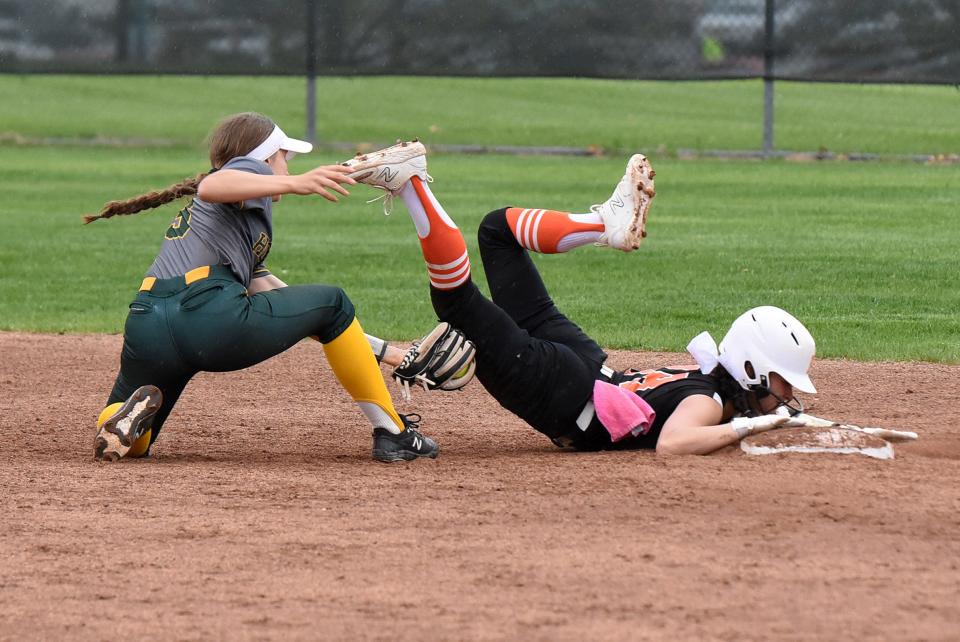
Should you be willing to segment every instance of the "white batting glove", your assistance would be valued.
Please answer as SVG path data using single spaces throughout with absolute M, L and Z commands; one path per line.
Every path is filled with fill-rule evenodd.
M 776 414 L 783 416 L 788 416 L 789 421 L 783 425 L 790 427 L 799 427 L 820 428 L 833 427 L 839 423 L 804 413 L 789 416 L 789 410 L 782 406 L 776 409 Z
M 917 432 L 896 430 L 872 427 L 863 427 L 853 424 L 846 424 L 802 413 L 790 417 L 782 426 L 787 427 L 830 428 L 835 427 L 866 433 L 877 436 L 890 441 L 910 441 L 918 439 Z M 787 410 L 781 407 L 777 409 L 777 413 L 782 415 L 789 414 Z
M 770 414 L 756 417 L 737 417 L 731 420 L 731 426 L 736 434 L 741 439 L 749 435 L 764 432 L 782 426 L 788 425 L 792 417 Z

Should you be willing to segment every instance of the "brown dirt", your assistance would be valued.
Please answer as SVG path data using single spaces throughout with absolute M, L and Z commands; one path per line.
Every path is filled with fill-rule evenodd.
M 711 457 L 661 458 L 649 453 L 564 453 L 500 408 L 475 384 L 462 393 L 415 394 L 413 407 L 425 416 L 424 429 L 444 445 L 440 460 L 388 466 L 371 462 L 368 430 L 352 403 L 334 383 L 318 346 L 309 342 L 247 372 L 198 376 L 172 415 L 150 460 L 97 465 L 92 459 L 92 425 L 114 376 L 120 345 L 118 336 L 59 336 L 0 333 L 0 639 L 149 637 L 175 639 L 247 638 L 518 639 L 954 639 L 960 627 L 960 432 L 955 425 L 960 367 L 924 364 L 868 364 L 819 360 L 812 373 L 823 393 L 812 400 L 814 415 L 920 432 L 919 442 L 897 445 L 893 462 L 848 455 L 745 456 L 734 447 Z M 646 366 L 677 362 L 679 355 L 615 353 L 612 366 Z

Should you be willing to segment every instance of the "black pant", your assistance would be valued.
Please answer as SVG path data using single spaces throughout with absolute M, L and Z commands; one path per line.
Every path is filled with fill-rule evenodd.
M 556 308 L 526 250 L 518 244 L 507 223 L 505 208 L 487 214 L 479 228 L 478 237 L 483 264 L 493 301 L 486 299 L 471 280 L 452 291 L 431 287 L 431 300 L 439 318 L 462 330 L 477 346 L 476 376 L 500 404 L 549 437 L 555 438 L 576 432 L 576 419 L 591 396 L 600 368 L 607 356 L 595 342 Z

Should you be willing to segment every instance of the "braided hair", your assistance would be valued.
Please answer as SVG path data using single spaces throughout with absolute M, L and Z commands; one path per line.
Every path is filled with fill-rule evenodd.
M 98 214 L 82 216 L 85 225 L 102 218 L 110 218 L 117 215 L 127 215 L 158 207 L 183 197 L 196 195 L 199 184 L 203 179 L 219 169 L 232 158 L 248 154 L 267 138 L 273 129 L 275 123 L 269 118 L 256 112 L 245 112 L 228 117 L 219 123 L 209 137 L 209 146 L 210 170 L 185 179 L 162 190 L 149 192 L 129 199 L 111 201 L 105 204 Z

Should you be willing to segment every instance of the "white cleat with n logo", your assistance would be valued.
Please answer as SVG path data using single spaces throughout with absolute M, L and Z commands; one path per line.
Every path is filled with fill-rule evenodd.
M 605 229 L 596 245 L 606 246 L 628 252 L 638 249 L 646 233 L 645 227 L 650 206 L 655 195 L 654 180 L 655 173 L 646 157 L 641 154 L 635 154 L 630 158 L 624 174 L 610 198 L 602 204 L 595 205 L 590 209 L 601 216 Z
M 349 176 L 358 182 L 382 189 L 394 195 L 415 175 L 427 182 L 431 180 L 427 172 L 426 149 L 418 140 L 404 142 L 400 142 L 390 147 L 366 154 L 359 154 L 354 158 L 344 162 L 342 164 L 353 169 Z

